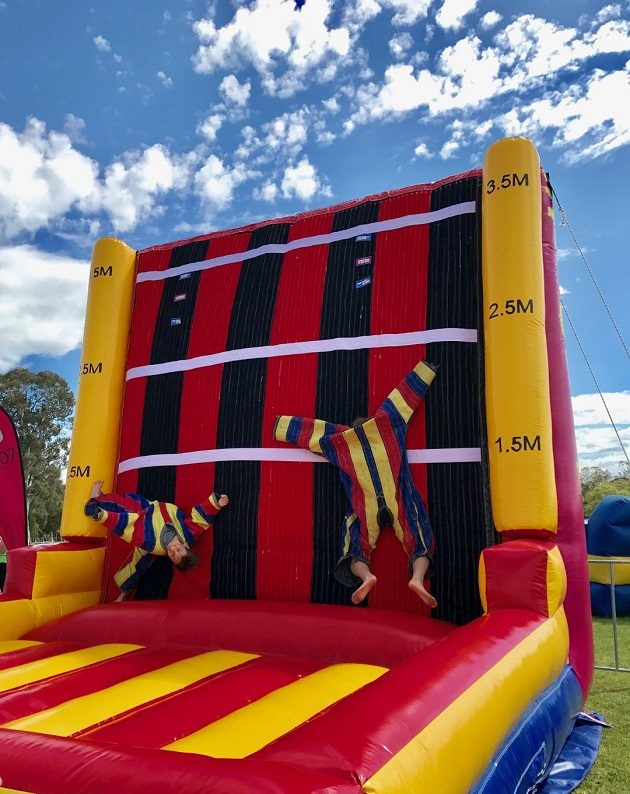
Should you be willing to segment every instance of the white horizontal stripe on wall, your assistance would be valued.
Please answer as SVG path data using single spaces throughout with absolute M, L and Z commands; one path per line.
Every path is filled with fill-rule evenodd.
M 296 462 L 319 463 L 326 462 L 325 458 L 307 450 L 287 448 L 226 448 L 228 449 L 205 450 L 183 453 L 140 456 L 121 461 L 118 467 L 118 473 L 150 467 L 178 466 L 227 461 Z M 444 449 L 416 449 L 407 451 L 407 456 L 410 463 L 478 463 L 482 460 L 480 448 L 446 448 Z
M 375 348 L 397 347 L 438 342 L 477 342 L 477 333 L 476 329 L 447 328 L 394 334 L 387 334 L 306 341 L 224 351 L 194 358 L 141 366 L 128 369 L 125 380 L 131 380 L 135 378 L 187 371 L 236 361 L 294 355 L 299 355 L 344 350 Z
M 285 254 L 298 249 L 321 245 L 326 245 L 363 234 L 371 234 L 419 225 L 423 225 L 465 214 L 475 214 L 477 204 L 471 200 L 430 212 L 414 214 L 384 221 L 363 224 L 341 231 L 297 239 L 284 244 L 269 244 L 250 250 L 183 265 L 165 270 L 143 272 L 138 274 L 136 279 L 137 283 L 148 281 L 157 281 L 180 276 L 185 273 L 196 272 L 244 261 L 268 254 Z

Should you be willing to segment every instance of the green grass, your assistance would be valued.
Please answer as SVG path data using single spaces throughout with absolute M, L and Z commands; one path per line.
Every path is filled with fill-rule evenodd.
M 613 727 L 603 731 L 601 750 L 593 768 L 578 790 L 581 794 L 627 794 L 630 790 L 630 754 L 628 750 L 630 739 L 630 673 L 596 670 L 586 709 L 601 713 Z M 614 666 L 614 651 L 611 619 L 593 618 L 596 664 Z M 619 666 L 630 668 L 630 618 L 618 618 L 618 629 Z

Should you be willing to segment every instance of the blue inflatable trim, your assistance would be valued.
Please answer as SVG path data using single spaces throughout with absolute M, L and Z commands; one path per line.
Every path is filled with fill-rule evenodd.
M 594 555 L 618 557 L 630 556 L 630 497 L 610 495 L 603 498 L 590 516 L 587 526 L 587 545 L 588 553 Z
M 540 790 L 540 794 L 567 794 L 575 789 L 584 779 L 598 755 L 603 727 L 607 725 L 600 714 L 581 713 L 578 717 L 574 728 L 559 756 L 554 764 L 544 785 Z
M 523 717 L 508 736 L 482 776 L 471 790 L 471 794 L 523 794 L 540 791 L 573 728 L 582 705 L 583 695 L 573 669 L 567 665 L 556 680 L 533 702 Z M 556 789 L 544 789 L 545 794 L 550 794 Z
M 599 617 L 612 617 L 611 591 L 611 585 L 592 582 L 590 584 L 592 614 Z M 617 616 L 626 616 L 630 615 L 630 585 L 616 585 L 614 590 L 615 596 L 615 608 Z

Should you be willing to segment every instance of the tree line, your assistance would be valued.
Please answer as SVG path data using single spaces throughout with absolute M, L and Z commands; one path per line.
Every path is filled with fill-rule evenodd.
M 27 497 L 28 527 L 30 542 L 58 541 L 64 490 L 62 479 L 65 475 L 74 408 L 74 396 L 66 380 L 50 370 L 35 373 L 23 368 L 16 368 L 0 376 L 0 402 L 15 423 L 22 452 Z M 630 463 L 620 461 L 618 473 L 614 474 L 601 467 L 586 467 L 581 470 L 581 488 L 585 517 L 589 516 L 605 495 L 630 495 Z
M 23 368 L 16 368 L 0 376 L 0 404 L 7 412 L 15 424 L 21 451 L 25 482 L 29 538 L 31 543 L 60 540 L 59 531 L 64 490 L 62 478 L 65 474 L 74 408 L 74 396 L 65 379 L 51 371 L 33 372 Z

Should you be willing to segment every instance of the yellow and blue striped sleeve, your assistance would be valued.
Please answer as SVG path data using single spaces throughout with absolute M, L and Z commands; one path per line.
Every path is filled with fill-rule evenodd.
M 293 416 L 281 415 L 276 418 L 273 435 L 275 440 L 290 443 L 318 454 L 324 454 L 320 442 L 326 437 L 348 429 L 347 426 L 338 425 L 318 419 L 312 419 Z

